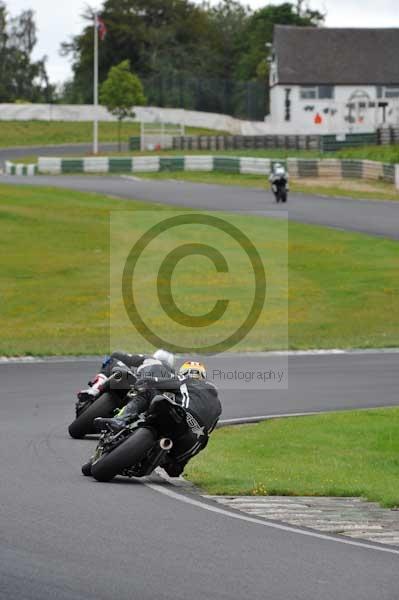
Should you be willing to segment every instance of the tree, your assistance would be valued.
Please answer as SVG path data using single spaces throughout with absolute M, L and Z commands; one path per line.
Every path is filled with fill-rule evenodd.
M 254 119 L 254 111 L 262 119 L 268 87 L 268 68 L 266 43 L 272 41 L 274 24 L 318 26 L 324 16 L 307 8 L 305 0 L 295 0 L 277 5 L 268 5 L 255 12 L 238 0 L 218 0 L 215 4 L 205 0 L 201 3 L 190 0 L 104 0 L 101 14 L 109 32 L 99 48 L 99 81 L 104 81 L 110 68 L 126 59 L 130 61 L 131 68 L 140 77 L 150 103 L 160 106 L 170 106 L 232 114 Z M 86 14 L 89 24 L 81 34 L 62 46 L 63 53 L 73 58 L 73 83 L 65 88 L 66 97 L 73 102 L 92 102 L 93 76 L 93 14 L 88 10 Z
M 107 36 L 99 48 L 99 80 L 103 81 L 111 67 L 126 59 L 130 61 L 131 68 L 141 79 L 155 77 L 160 74 L 169 75 L 184 71 L 192 73 L 198 69 L 207 46 L 206 34 L 209 29 L 207 11 L 202 7 L 196 5 L 188 0 L 105 0 L 101 15 L 107 27 Z M 75 92 L 76 97 L 83 97 L 86 102 L 91 102 L 93 85 L 92 74 L 93 40 L 93 15 L 89 8 L 83 16 L 89 23 L 81 34 L 62 44 L 61 49 L 62 56 L 72 56 Z
M 36 29 L 33 10 L 25 10 L 15 17 L 9 17 L 4 3 L 0 1 L 0 102 L 12 102 L 17 100 L 30 101 L 51 101 L 54 93 L 54 87 L 50 85 L 45 66 L 46 56 L 37 61 L 32 61 L 32 54 L 37 42 Z
M 213 71 L 213 76 L 218 76 L 225 79 L 230 79 L 232 76 L 239 57 L 242 40 L 251 12 L 249 7 L 245 7 L 235 0 L 221 0 L 218 4 L 209 8 L 209 21 L 212 34 L 211 45 L 211 49 L 212 57 L 208 64 L 209 68 Z
M 143 105 L 146 101 L 141 82 L 137 75 L 130 71 L 130 67 L 129 60 L 125 60 L 111 68 L 106 79 L 101 86 L 100 95 L 100 102 L 105 105 L 110 112 L 118 118 L 118 140 L 119 152 L 121 149 L 121 123 L 123 119 L 135 117 L 134 108 L 135 105 Z

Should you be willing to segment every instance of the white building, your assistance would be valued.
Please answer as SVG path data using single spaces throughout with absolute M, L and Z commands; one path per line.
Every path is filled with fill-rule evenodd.
M 279 133 L 302 134 L 351 133 L 370 132 L 381 126 L 399 126 L 399 29 L 342 29 L 282 26 L 275 26 L 270 67 L 270 114 L 265 120 L 271 129 Z

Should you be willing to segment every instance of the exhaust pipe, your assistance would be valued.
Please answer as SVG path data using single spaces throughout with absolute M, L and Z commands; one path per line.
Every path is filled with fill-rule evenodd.
M 173 446 L 173 443 L 171 439 L 167 438 L 161 438 L 159 442 L 160 448 L 165 451 L 166 451 L 170 450 Z
M 149 475 L 160 463 L 165 453 L 173 447 L 173 441 L 169 438 L 162 438 L 158 440 L 159 449 L 156 453 L 152 458 L 151 462 L 147 466 L 146 470 L 145 475 Z

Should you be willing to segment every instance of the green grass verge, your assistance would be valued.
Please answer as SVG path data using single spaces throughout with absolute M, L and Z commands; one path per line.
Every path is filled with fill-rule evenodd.
M 360 147 L 349 148 L 335 152 L 334 155 L 338 158 L 358 159 L 362 159 L 394 164 L 399 163 L 399 144 L 394 145 L 389 145 L 385 146 L 377 145 L 364 146 Z
M 89 121 L 44 121 L 35 120 L 31 121 L 0 121 L 0 147 L 64 144 L 83 143 L 90 143 L 93 138 L 93 122 Z M 99 142 L 118 142 L 118 122 L 99 122 Z M 136 136 L 140 134 L 140 123 L 130 122 L 122 122 L 121 133 L 121 140 L 126 143 L 130 136 Z M 221 133 L 210 129 L 186 127 L 187 135 L 215 135 Z
M 298 178 L 296 181 L 292 181 L 291 188 L 292 192 L 298 192 L 315 195 L 334 197 L 343 197 L 361 200 L 366 200 L 399 201 L 399 194 L 393 185 L 388 183 L 375 181 L 367 181 L 360 179 L 349 179 L 338 182 L 331 183 L 331 185 L 319 185 L 315 184 L 309 185 L 304 183 Z M 356 185 L 364 186 L 364 189 L 356 189 Z
M 128 203 L 103 197 L 99 195 L 49 188 L 22 188 L 0 185 L 0 273 L 0 291 L 2 302 L 0 321 L 3 330 L 0 343 L 0 354 L 44 354 L 97 353 L 104 352 L 108 345 L 107 329 L 108 311 L 109 232 L 108 223 L 110 209 L 119 210 L 145 210 L 148 206 L 143 203 Z
M 353 411 L 313 416 L 271 420 L 260 424 L 223 428 L 214 432 L 207 448 L 190 462 L 185 471 L 185 476 L 210 494 L 227 495 L 347 496 L 356 496 L 379 502 L 385 506 L 399 506 L 399 408 L 360 411 Z
M 0 185 L 0 291 L 2 300 L 0 354 L 50 354 L 101 353 L 109 350 L 108 326 L 109 252 L 109 211 L 132 211 L 136 216 L 136 232 L 146 231 L 160 210 L 167 211 L 167 207 L 137 202 L 126 202 L 98 195 L 57 189 Z M 379 347 L 399 345 L 399 272 L 398 268 L 399 248 L 397 242 L 290 222 L 288 263 L 289 275 L 288 305 L 289 311 L 289 348 L 344 347 Z M 284 276 L 284 242 L 286 224 L 283 220 L 263 219 L 234 215 L 235 223 L 245 230 L 250 230 L 260 249 L 270 261 L 269 288 L 266 313 L 248 337 L 239 346 L 239 350 L 263 350 L 280 347 L 286 321 L 284 302 L 287 297 Z M 185 299 L 182 308 L 195 313 L 198 307 L 199 288 L 182 273 L 179 290 Z M 245 291 L 242 281 L 244 273 L 238 269 L 229 291 L 238 303 L 236 317 L 240 317 Z M 200 300 L 209 310 L 220 295 L 222 281 L 208 285 L 206 297 Z M 139 335 L 134 338 L 130 329 L 126 333 L 125 347 L 149 348 Z M 155 296 L 151 281 L 144 288 L 144 304 Z M 161 328 L 165 326 L 161 318 L 156 325 Z M 186 336 L 186 342 L 191 339 L 190 331 Z
M 166 170 L 164 171 L 148 173 L 134 173 L 134 175 L 144 179 L 166 180 L 170 179 L 174 179 L 199 183 L 227 185 L 236 185 L 246 187 L 269 188 L 268 177 L 260 175 L 233 173 L 213 171 L 208 172 L 192 171 L 170 171 Z

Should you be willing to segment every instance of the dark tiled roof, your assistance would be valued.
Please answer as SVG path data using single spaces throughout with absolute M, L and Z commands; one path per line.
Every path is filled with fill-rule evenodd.
M 278 62 L 278 71 L 279 83 L 286 84 L 381 84 L 399 84 L 399 29 L 346 29 L 276 26 L 274 30 L 274 46 Z

